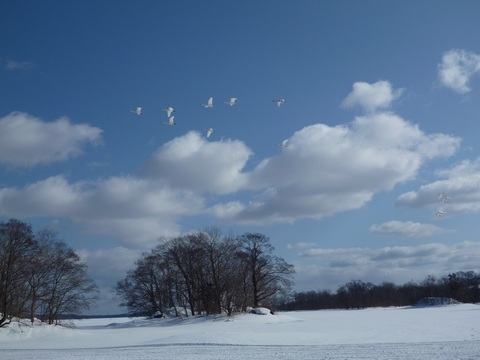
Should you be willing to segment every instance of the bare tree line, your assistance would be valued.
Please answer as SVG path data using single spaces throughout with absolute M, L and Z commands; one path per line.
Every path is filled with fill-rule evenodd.
M 34 235 L 30 225 L 12 218 L 7 222 L 0 222 L 0 327 L 9 324 L 13 318 L 29 318 L 33 324 L 35 317 L 50 324 L 57 323 L 61 316 L 65 314 L 74 313 L 90 308 L 95 302 L 97 293 L 97 285 L 87 276 L 87 267 L 75 252 L 59 239 L 56 232 L 49 230 L 42 230 Z
M 129 271 L 124 279 L 117 283 L 116 292 L 121 301 L 120 305 L 126 307 L 130 314 L 150 315 L 156 313 L 163 315 L 166 309 L 173 309 L 176 315 L 182 314 L 215 314 L 226 313 L 230 315 L 236 312 L 246 311 L 247 307 L 272 306 L 280 295 L 290 292 L 294 268 L 283 259 L 273 254 L 274 248 L 270 243 L 269 238 L 262 234 L 248 233 L 236 237 L 223 235 L 218 228 L 212 227 L 207 230 L 168 239 L 163 239 L 160 244 L 149 252 L 144 254 L 136 261 L 135 268 Z
M 359 280 L 352 280 L 341 286 L 334 292 L 326 290 L 301 292 L 295 293 L 292 300 L 281 303 L 280 310 L 310 310 L 342 308 L 347 309 L 373 307 L 404 306 L 414 305 L 424 298 L 451 298 L 464 303 L 480 303 L 480 274 L 470 271 L 464 272 L 460 271 L 438 278 L 430 275 L 420 282 L 411 281 L 402 285 L 386 282 L 377 285 Z

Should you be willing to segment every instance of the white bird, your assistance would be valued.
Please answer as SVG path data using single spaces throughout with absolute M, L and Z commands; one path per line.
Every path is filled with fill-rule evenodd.
M 167 122 L 163 122 L 163 124 L 171 125 L 175 125 L 174 118 L 174 116 L 170 116 L 172 117 L 169 117 L 169 121 Z
M 139 116 L 143 114 L 142 109 L 142 107 L 137 107 L 136 110 L 130 110 L 130 112 L 132 112 L 138 115 Z
M 167 117 L 170 118 L 170 117 L 173 111 L 174 112 L 175 112 L 174 108 L 170 107 L 169 107 L 165 109 L 162 109 L 162 111 L 166 111 L 167 113 Z
M 286 100 L 284 99 L 280 99 L 276 100 L 271 100 L 277 103 L 277 107 L 280 107 L 281 105 L 286 103 Z
M 225 102 L 224 100 L 224 103 L 229 105 L 232 106 L 236 105 L 236 102 L 237 98 L 235 98 L 231 97 L 229 102 Z
M 279 146 L 284 148 L 287 147 L 288 139 L 284 139 L 286 140 L 283 140 L 281 144 L 279 144 Z
M 438 199 L 443 203 L 444 203 L 448 202 L 450 198 L 449 198 L 447 193 L 445 192 L 443 192 L 439 194 Z
M 202 105 L 206 108 L 212 108 L 213 106 L 213 97 L 210 97 L 207 103 L 208 104 L 200 104 Z
M 440 209 L 438 209 L 436 215 L 439 217 L 443 217 L 447 214 L 446 213 L 444 210 Z
M 213 128 L 210 128 L 206 129 L 206 137 L 209 138 L 210 136 L 214 131 L 214 130 Z

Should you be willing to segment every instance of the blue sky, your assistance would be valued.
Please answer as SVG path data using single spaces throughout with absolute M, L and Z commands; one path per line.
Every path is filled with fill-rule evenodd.
M 3 1 L 0 13 L 0 215 L 4 221 L 14 217 L 32 224 L 35 229 L 50 227 L 82 256 L 103 294 L 96 313 L 119 312 L 111 289 L 141 253 L 155 247 L 158 238 L 216 226 L 228 233 L 260 232 L 268 235 L 278 254 L 297 267 L 296 290 L 335 289 L 352 278 L 377 283 L 389 280 L 398 284 L 464 270 L 479 271 L 480 151 L 478 144 L 480 104 L 480 3 L 476 1 L 157 1 L 41 1 Z M 166 125 L 168 106 L 174 107 L 174 126 Z M 437 195 L 445 191 L 450 199 L 442 204 Z M 214 108 L 202 107 L 211 96 L 214 100 Z M 233 97 L 238 99 L 235 107 L 223 103 Z M 278 108 L 273 99 L 287 100 Z M 142 116 L 130 112 L 142 106 Z M 286 148 L 278 145 L 285 139 L 289 139 Z M 216 131 L 207 138 L 208 127 Z M 446 215 L 436 216 L 440 208 Z

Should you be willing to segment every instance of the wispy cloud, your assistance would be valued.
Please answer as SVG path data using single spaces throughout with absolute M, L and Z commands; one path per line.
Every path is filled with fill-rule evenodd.
M 310 248 L 316 246 L 316 244 L 315 243 L 307 242 L 301 242 L 297 243 L 289 244 L 287 246 L 288 249 L 299 249 Z
M 373 112 L 379 110 L 390 108 L 394 100 L 398 99 L 404 91 L 404 89 L 399 89 L 393 90 L 392 85 L 387 81 L 378 81 L 378 82 L 371 84 L 364 82 L 357 82 L 353 84 L 353 90 L 343 101 L 341 105 L 345 108 L 350 108 L 355 106 L 359 106 L 368 112 Z
M 0 62 L 6 70 L 10 71 L 27 70 L 33 69 L 36 65 L 32 62 L 28 61 L 18 61 L 10 59 L 2 59 L 4 58 L 0 59 Z
M 439 70 L 438 75 L 442 84 L 458 93 L 464 94 L 472 90 L 469 85 L 469 83 L 472 77 L 476 74 L 480 74 L 480 55 L 474 53 L 474 52 L 458 49 L 453 49 L 443 54 L 442 61 L 438 66 Z
M 437 171 L 437 176 L 444 178 L 422 186 L 416 191 L 412 191 L 400 195 L 396 202 L 398 206 L 407 206 L 417 208 L 436 206 L 440 205 L 438 197 L 441 192 L 447 192 L 449 199 L 447 203 L 441 204 L 445 211 L 452 214 L 457 213 L 464 213 L 480 211 L 480 157 L 473 161 L 465 160 L 447 169 Z
M 426 237 L 431 236 L 445 232 L 444 228 L 431 224 L 425 224 L 409 221 L 405 221 L 405 222 L 393 220 L 393 221 L 386 222 L 381 224 L 375 224 L 370 227 L 370 231 L 374 233 L 385 235 L 389 235 L 407 237 Z
M 456 244 L 448 245 L 436 243 L 423 244 L 414 246 L 403 246 L 385 247 L 376 249 L 370 248 L 353 248 L 329 249 L 319 248 L 307 250 L 301 254 L 301 260 L 295 265 L 297 276 L 297 287 L 305 290 L 318 289 L 333 289 L 353 279 L 358 279 L 378 284 L 385 281 L 401 284 L 414 280 L 423 280 L 427 275 L 442 276 L 461 270 L 472 270 L 478 267 L 478 254 L 480 250 L 480 242 L 461 242 Z
M 3 164 L 15 167 L 29 167 L 41 164 L 47 164 L 66 160 L 77 156 L 82 153 L 84 144 L 88 143 L 93 144 L 98 144 L 101 140 L 102 130 L 87 124 L 72 124 L 70 120 L 66 118 L 61 118 L 52 122 L 47 122 L 25 113 L 19 112 L 13 112 L 0 119 L 0 164 Z

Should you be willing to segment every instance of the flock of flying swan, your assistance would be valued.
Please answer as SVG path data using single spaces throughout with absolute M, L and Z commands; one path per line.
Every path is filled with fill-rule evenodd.
M 168 107 L 161 110 L 167 112 L 168 121 L 162 123 L 164 124 L 169 125 L 175 125 L 174 118 L 175 117 L 171 114 L 175 111 L 173 107 Z M 450 199 L 447 192 L 442 192 L 438 194 L 438 199 L 442 204 L 446 204 Z M 205 105 L 203 102 L 201 105 L 206 108 L 213 108 L 213 97 L 210 97 Z M 223 103 L 232 106 L 236 105 L 237 98 L 233 97 L 228 101 L 223 101 Z M 215 132 L 213 128 L 208 128 L 206 129 L 202 129 L 206 134 L 207 139 Z M 435 214 L 439 217 L 443 217 L 447 214 L 445 210 L 440 207 Z M 138 107 L 134 110 L 129 111 L 139 116 L 143 114 L 142 107 Z M 286 103 L 285 99 L 277 99 L 272 101 L 276 102 L 277 108 Z M 286 139 L 277 145 L 283 148 L 287 147 L 288 143 L 288 139 Z
M 445 192 L 441 192 L 438 196 L 438 200 L 442 203 L 444 204 L 448 202 L 451 199 L 447 196 L 449 195 Z M 443 217 L 447 214 L 445 210 L 443 208 L 439 208 L 437 211 L 437 216 L 442 217 Z
M 168 120 L 161 123 L 168 125 L 175 125 L 174 116 L 172 113 L 176 112 L 174 108 L 169 106 L 169 107 L 160 110 L 166 112 Z M 214 106 L 213 101 L 213 97 L 210 97 L 205 105 L 205 103 L 200 104 L 206 108 L 213 108 Z M 223 103 L 232 106 L 236 105 L 237 98 L 231 97 L 229 101 L 223 101 Z M 134 110 L 130 110 L 130 112 L 134 113 L 138 116 L 143 115 L 142 107 L 138 107 Z M 277 108 L 286 103 L 285 99 L 277 99 L 272 101 L 276 102 Z M 208 139 L 215 130 L 212 128 L 206 128 L 208 129 L 202 129 L 206 132 L 206 136 Z M 287 146 L 288 139 L 284 139 L 279 146 L 283 148 Z

